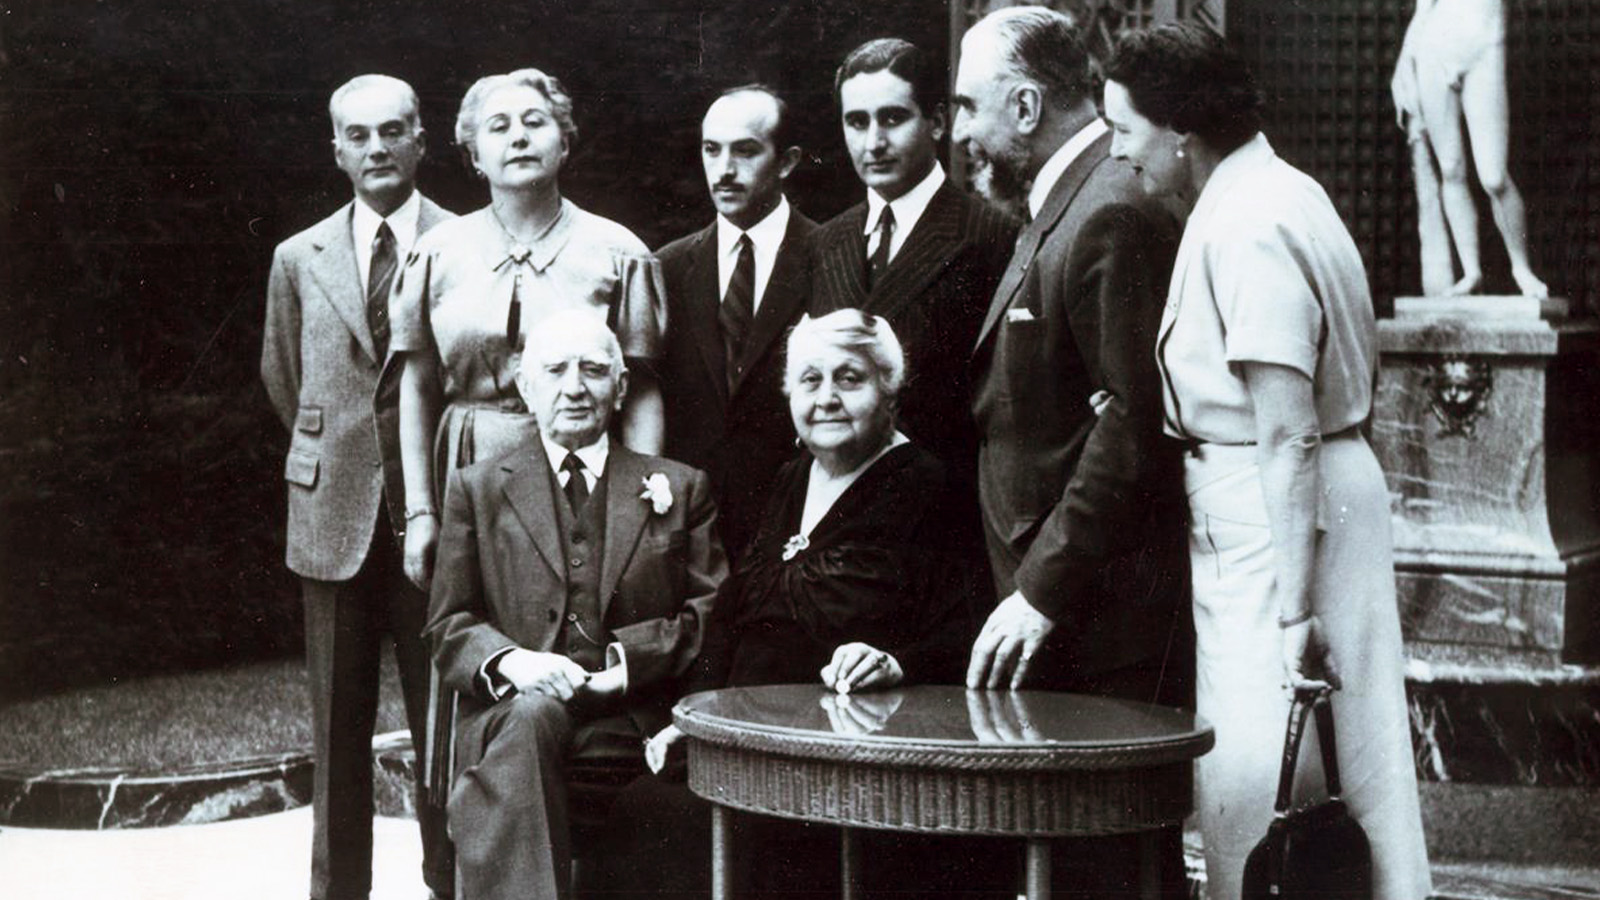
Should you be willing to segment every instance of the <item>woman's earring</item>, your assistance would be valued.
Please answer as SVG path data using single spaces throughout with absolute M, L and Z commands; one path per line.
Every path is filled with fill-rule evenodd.
M 1176 151 L 1176 157 L 1180 159 L 1185 158 L 1185 153 L 1181 145 Z
M 803 448 L 804 444 L 802 440 L 797 436 L 794 441 L 795 448 Z

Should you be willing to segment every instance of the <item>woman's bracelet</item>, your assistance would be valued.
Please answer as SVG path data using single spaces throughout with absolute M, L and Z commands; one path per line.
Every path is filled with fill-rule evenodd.
M 1286 629 L 1294 627 L 1309 621 L 1314 615 L 1310 609 L 1307 609 L 1292 617 L 1286 619 L 1281 617 L 1278 620 L 1278 626 L 1282 629 Z
M 425 506 L 421 507 L 408 507 L 404 515 L 405 521 L 409 522 L 417 518 L 425 516 L 437 517 L 437 511 L 431 506 Z

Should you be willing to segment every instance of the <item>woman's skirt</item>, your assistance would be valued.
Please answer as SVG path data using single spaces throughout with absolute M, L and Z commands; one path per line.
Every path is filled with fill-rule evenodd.
M 1186 459 L 1185 478 L 1192 516 L 1190 539 L 1197 646 L 1197 711 L 1216 731 L 1216 747 L 1197 762 L 1197 801 L 1207 861 L 1208 896 L 1214 900 L 1239 898 L 1245 859 L 1270 824 L 1291 696 L 1284 684 L 1271 538 L 1254 446 L 1205 445 Z M 1344 687 L 1333 695 L 1343 798 L 1370 838 L 1377 900 L 1421 900 L 1430 894 L 1431 882 L 1422 831 L 1403 675 L 1403 654 L 1394 584 L 1389 500 L 1380 468 L 1364 439 L 1355 433 L 1324 439 L 1320 452 L 1319 529 L 1312 602 L 1325 630 Z M 1325 795 L 1314 732 L 1307 735 L 1297 769 L 1296 801 L 1301 804 Z

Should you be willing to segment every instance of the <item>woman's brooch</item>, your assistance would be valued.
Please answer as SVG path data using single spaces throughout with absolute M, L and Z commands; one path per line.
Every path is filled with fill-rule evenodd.
M 787 562 L 809 547 L 809 538 L 804 534 L 797 533 L 789 538 L 783 547 L 782 560 Z

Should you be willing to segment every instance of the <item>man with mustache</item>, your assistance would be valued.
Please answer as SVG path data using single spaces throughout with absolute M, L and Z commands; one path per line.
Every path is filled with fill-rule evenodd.
M 1011 7 L 989 14 L 964 35 L 956 84 L 954 134 L 975 165 L 979 189 L 1030 218 L 990 305 L 973 352 L 980 503 L 997 597 L 1002 598 L 973 645 L 967 676 L 969 688 L 1003 689 L 1033 686 L 1171 705 L 1187 705 L 1192 664 L 1176 650 L 1189 643 L 1187 549 L 1180 446 L 1162 436 L 1163 405 L 1154 344 L 1176 246 L 1177 222 L 1142 194 L 1133 172 L 1109 159 L 1110 133 L 1097 116 L 1089 58 L 1070 18 L 1042 7 Z M 1099 839 L 1079 852 L 1096 864 L 1070 867 L 1096 882 L 1072 885 L 1097 897 L 1131 893 L 1139 885 L 1137 842 L 1121 837 Z M 1183 893 L 1181 834 L 1174 828 L 1161 836 L 1162 887 L 1169 896 Z
M 717 218 L 711 225 L 664 246 L 658 253 L 666 286 L 670 335 L 659 372 L 666 427 L 664 455 L 709 472 L 718 506 L 721 538 L 735 563 L 755 530 L 776 471 L 794 453 L 793 430 L 782 391 L 782 337 L 805 310 L 807 244 L 816 224 L 790 207 L 783 193 L 784 182 L 799 162 L 803 151 L 791 140 L 787 104 L 767 85 L 747 85 L 727 90 L 710 105 L 702 124 L 701 159 Z
M 261 374 L 272 405 L 292 437 L 284 472 L 288 494 L 287 565 L 302 581 L 315 756 L 312 897 L 327 900 L 368 897 L 371 881 L 373 795 L 371 745 L 378 705 L 380 642 L 387 634 L 393 641 L 413 744 L 424 747 L 429 677 L 429 658 L 420 636 L 428 600 L 403 574 L 398 533 L 405 505 L 398 450 L 396 397 L 378 386 L 388 350 L 388 299 L 394 274 L 418 235 L 452 216 L 415 190 L 415 172 L 425 150 L 415 91 L 405 82 L 383 75 L 361 75 L 335 90 L 329 103 L 336 163 L 350 179 L 356 198 L 323 221 L 281 243 L 275 251 L 268 290 Z M 418 802 L 426 881 L 436 898 L 453 894 L 450 847 L 442 814 L 427 802 Z
M 886 319 L 906 349 L 907 384 L 900 397 L 897 423 L 909 438 L 941 459 L 964 521 L 959 524 L 974 563 L 975 605 L 983 615 L 993 603 L 982 564 L 984 555 L 976 503 L 977 436 L 972 421 L 968 358 L 989 302 L 1010 258 L 1019 223 L 949 182 L 939 159 L 939 145 L 946 132 L 946 70 L 934 56 L 903 39 L 883 38 L 867 42 L 849 53 L 835 74 L 835 91 L 845 143 L 856 172 L 866 189 L 864 200 L 823 225 L 813 239 L 810 306 L 813 316 L 852 306 Z

